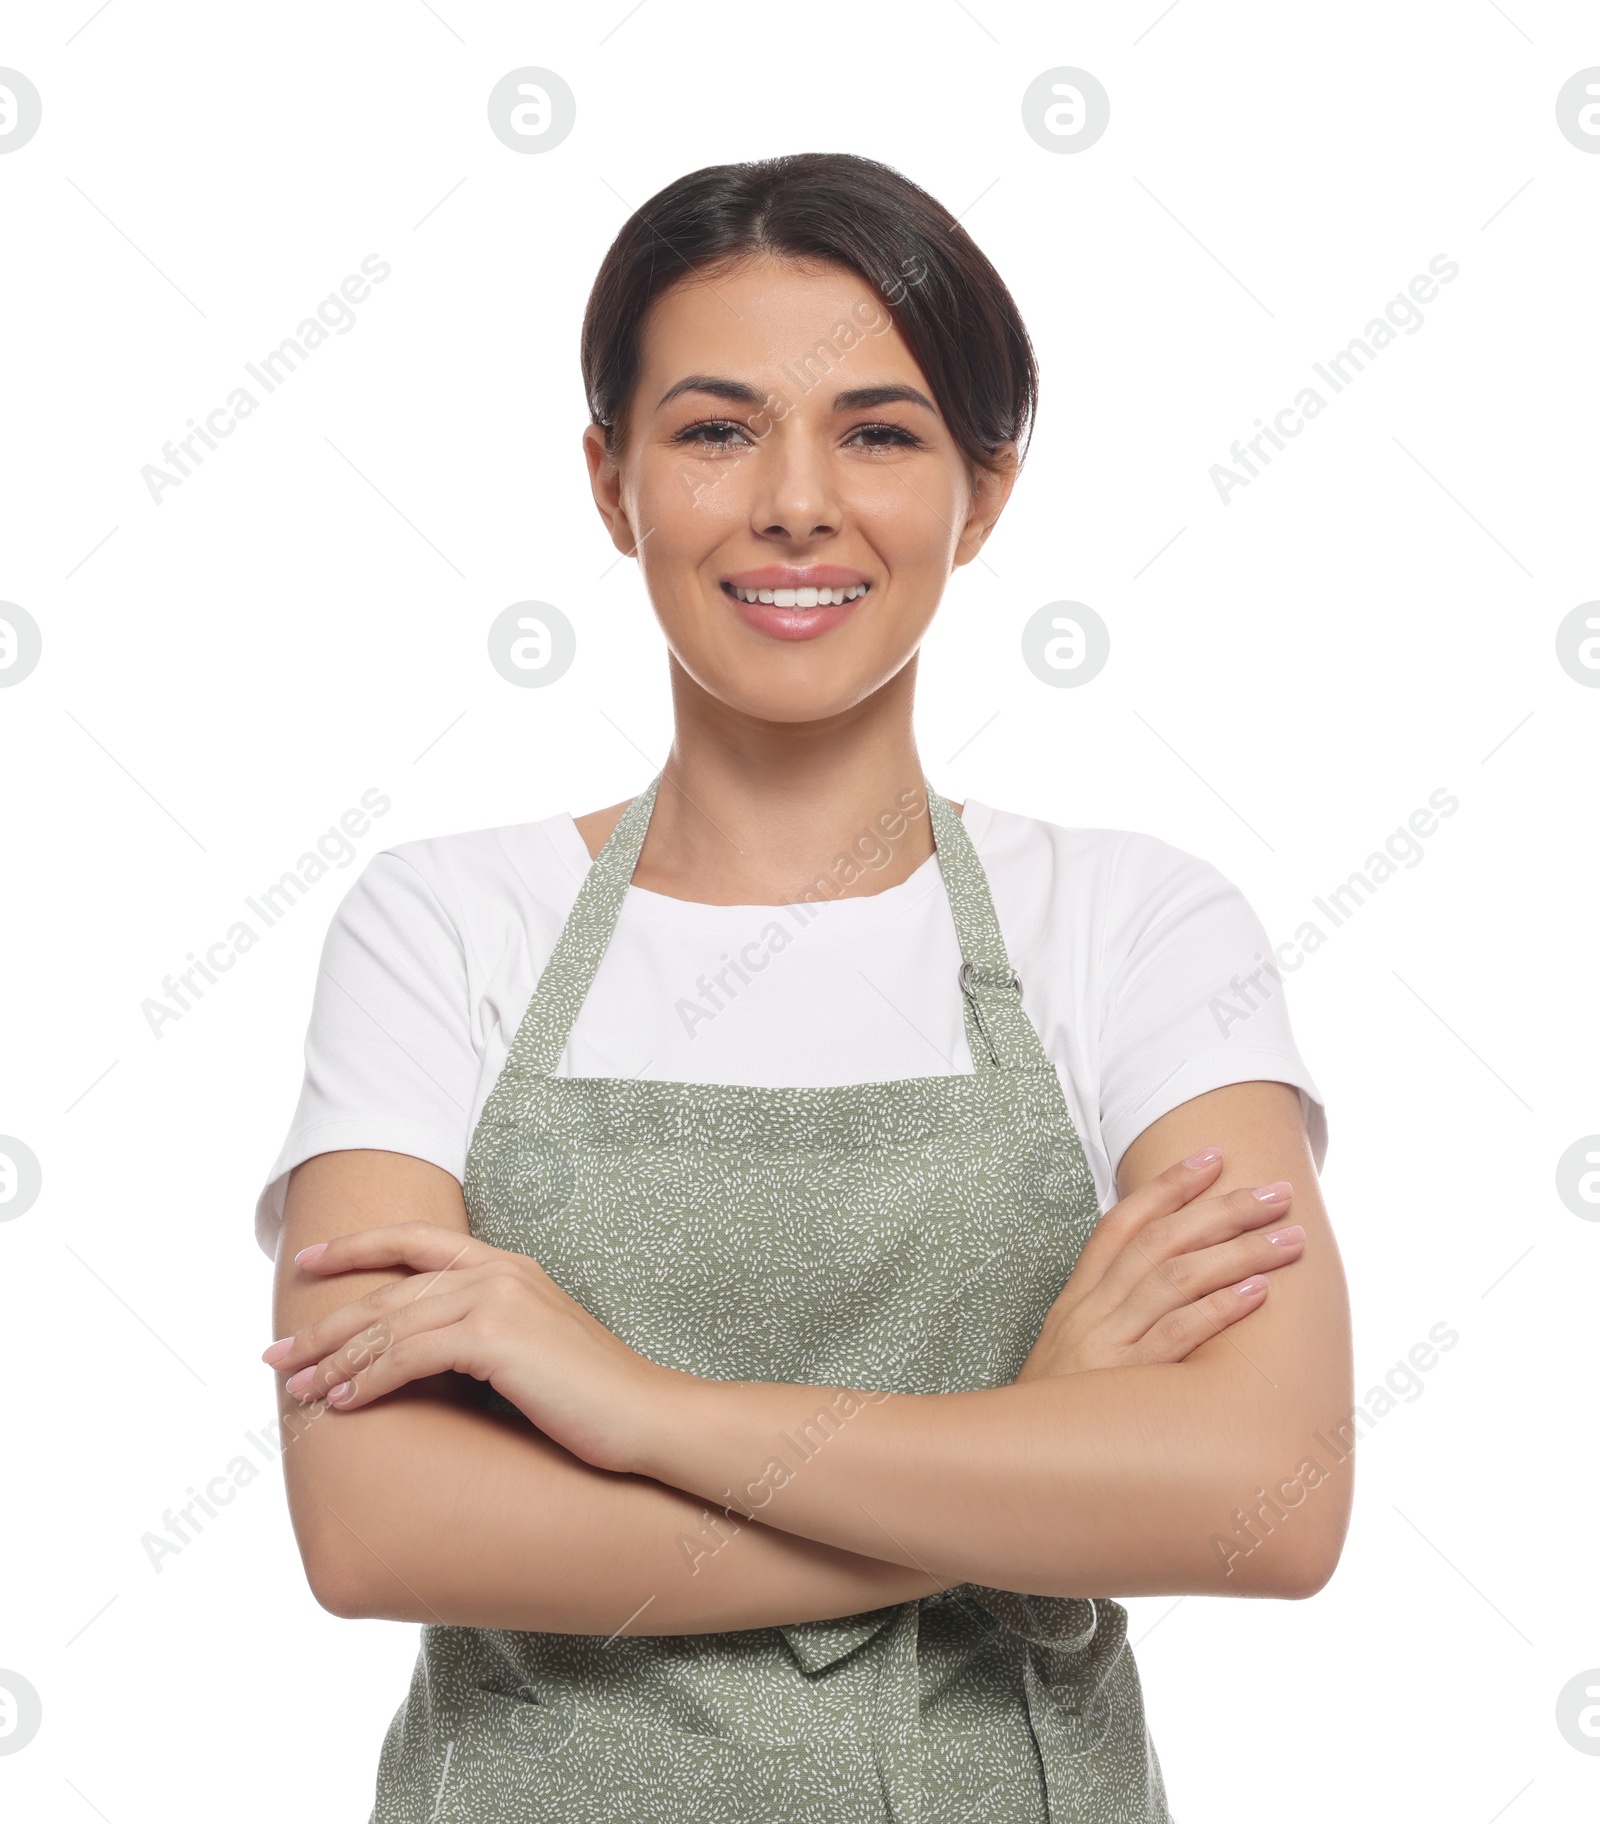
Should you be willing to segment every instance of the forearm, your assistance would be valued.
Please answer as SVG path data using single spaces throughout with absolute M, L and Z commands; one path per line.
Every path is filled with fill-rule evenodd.
M 321 1402 L 304 1408 L 277 1379 L 287 1497 L 303 1563 L 316 1598 L 338 1615 L 583 1634 L 694 1633 L 839 1617 L 919 1596 L 936 1587 L 917 1571 L 759 1525 L 724 1521 L 717 1505 L 640 1477 L 596 1470 L 521 1420 L 484 1410 L 479 1384 L 452 1372 L 419 1380 L 364 1408 L 342 1412 Z M 398 1269 L 349 1273 L 324 1282 L 294 1263 L 303 1245 L 410 1216 L 469 1233 L 459 1182 L 444 1170 L 402 1154 L 363 1150 L 320 1154 L 295 1169 L 288 1191 L 274 1293 L 273 1334 L 282 1338 L 368 1292 L 407 1276 Z
M 928 1396 L 865 1394 L 810 1386 L 702 1381 L 684 1376 L 669 1381 L 638 1469 L 684 1490 L 730 1500 L 771 1526 L 855 1552 L 880 1553 L 949 1584 L 968 1581 L 1039 1595 L 1306 1594 L 1324 1582 L 1343 1536 L 1349 1501 L 1348 1449 L 1313 1434 L 1341 1422 L 1330 1392 L 1325 1408 L 1294 1388 L 1248 1385 L 1249 1368 L 1191 1361 L 1172 1365 L 1114 1368 L 981 1391 Z M 1276 1529 L 1270 1550 L 1240 1553 L 1251 1536 L 1234 1525 L 1240 1514 L 1258 1535 Z
M 593 1469 L 523 1422 L 451 1400 L 395 1398 L 349 1414 L 322 1406 L 302 1415 L 286 1463 L 294 1522 L 320 1601 L 342 1615 L 522 1630 L 606 1635 L 699 1633 L 843 1616 L 928 1594 L 938 1586 L 919 1570 L 725 1515 L 719 1505 L 645 1478 Z

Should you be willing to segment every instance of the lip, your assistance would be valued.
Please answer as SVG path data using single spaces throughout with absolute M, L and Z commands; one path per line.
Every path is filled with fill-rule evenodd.
M 767 565 L 732 573 L 722 579 L 725 584 L 747 589 L 817 587 L 850 587 L 867 583 L 871 580 L 857 569 L 829 564 L 810 565 Z
M 769 638 L 793 642 L 819 638 L 842 624 L 871 593 L 871 580 L 856 568 L 829 564 L 808 565 L 766 565 L 733 573 L 722 579 L 721 586 L 725 598 L 742 621 L 753 630 Z M 782 608 L 773 604 L 742 601 L 732 594 L 732 589 L 763 590 L 811 588 L 847 588 L 866 585 L 868 593 L 846 602 L 808 608 Z
M 849 617 L 866 597 L 812 608 L 782 608 L 773 604 L 741 601 L 725 588 L 724 597 L 742 621 L 753 630 L 770 638 L 787 641 L 801 641 L 817 638 L 829 633 Z M 742 587 L 770 587 L 774 585 L 742 585 Z

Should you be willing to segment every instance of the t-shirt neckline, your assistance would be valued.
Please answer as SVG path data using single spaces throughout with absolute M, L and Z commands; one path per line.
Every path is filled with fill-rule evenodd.
M 835 927 L 862 926 L 900 916 L 943 887 L 936 854 L 931 855 L 903 881 L 875 893 L 850 895 L 829 901 L 820 897 L 802 902 Z M 722 905 L 677 898 L 629 884 L 621 915 L 661 924 L 701 926 L 720 919 L 746 925 L 754 918 L 776 919 L 786 911 L 785 905 L 761 904 Z M 593 863 L 572 813 L 563 811 L 554 821 L 556 833 L 579 886 Z M 989 808 L 969 796 L 963 803 L 962 823 L 976 847 L 990 817 Z

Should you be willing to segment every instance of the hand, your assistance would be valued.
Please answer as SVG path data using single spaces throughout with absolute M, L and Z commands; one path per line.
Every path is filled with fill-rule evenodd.
M 1288 1184 L 1241 1189 L 1203 1201 L 1199 1195 L 1218 1178 L 1221 1154 L 1204 1166 L 1174 1165 L 1115 1205 L 1094 1229 L 1018 1377 L 1018 1382 L 1105 1367 L 1179 1362 L 1203 1342 L 1260 1306 L 1267 1292 L 1266 1274 L 1301 1257 L 1304 1233 L 1295 1229 L 1276 1241 L 1260 1231 L 1283 1224 L 1292 1196 Z M 1277 1193 L 1270 1202 L 1259 1197 L 1266 1189 Z
M 413 1271 L 322 1317 L 263 1352 L 263 1360 L 290 1376 L 287 1389 L 303 1401 L 324 1398 L 338 1411 L 359 1408 L 413 1380 L 452 1370 L 488 1383 L 554 1441 L 597 1468 L 629 1471 L 648 1425 L 646 1410 L 658 1383 L 685 1378 L 630 1349 L 559 1286 L 528 1255 L 499 1249 L 444 1225 L 419 1220 L 350 1233 L 301 1251 L 295 1260 L 304 1270 L 320 1275 L 401 1265 Z

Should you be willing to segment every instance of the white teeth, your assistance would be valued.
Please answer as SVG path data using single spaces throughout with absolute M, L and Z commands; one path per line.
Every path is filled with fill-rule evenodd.
M 786 608 L 807 608 L 840 604 L 866 594 L 869 585 L 860 584 L 851 586 L 786 588 L 754 590 L 737 586 L 730 586 L 737 599 L 747 602 L 759 602 Z

